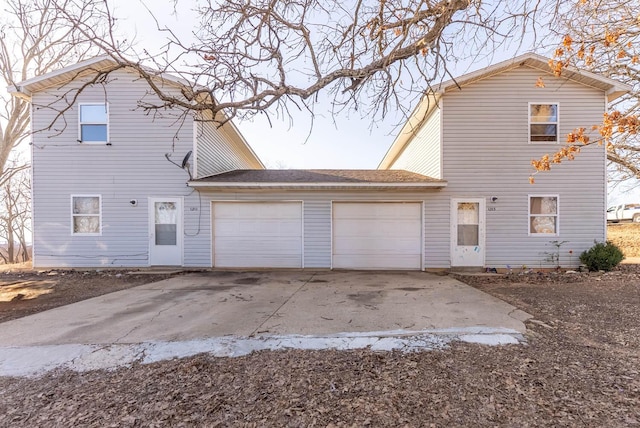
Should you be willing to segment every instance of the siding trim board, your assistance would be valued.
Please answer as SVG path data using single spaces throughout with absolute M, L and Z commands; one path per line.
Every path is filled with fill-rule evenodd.
M 190 179 L 198 177 L 198 121 L 194 120 L 192 126 L 192 143 L 193 141 L 192 148 L 193 170 Z
M 356 189 L 379 190 L 399 190 L 404 189 L 411 191 L 426 189 L 439 189 L 446 186 L 447 182 L 423 183 L 335 183 L 331 182 L 321 183 L 292 183 L 288 182 L 278 183 L 268 183 L 250 182 L 246 183 L 236 182 L 218 182 L 214 183 L 208 182 L 197 182 L 189 181 L 188 186 L 196 188 L 210 188 L 226 190 L 245 189 L 275 189 L 279 190 L 284 189 L 309 190 L 318 189 L 352 190 Z

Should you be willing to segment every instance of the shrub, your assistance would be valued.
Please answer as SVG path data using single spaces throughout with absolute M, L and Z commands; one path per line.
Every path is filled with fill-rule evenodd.
M 622 251 L 614 244 L 608 241 L 605 243 L 595 243 L 595 245 L 588 250 L 584 251 L 580 256 L 580 261 L 587 266 L 590 271 L 597 271 L 601 270 L 605 271 L 609 271 L 618 265 L 624 258 Z

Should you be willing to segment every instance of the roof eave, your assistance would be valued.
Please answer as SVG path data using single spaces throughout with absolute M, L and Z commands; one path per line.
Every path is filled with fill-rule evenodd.
M 289 183 L 285 182 L 218 182 L 196 181 L 190 181 L 186 184 L 192 188 L 226 190 L 390 190 L 407 191 L 427 189 L 440 189 L 447 186 L 447 181 L 400 183 L 372 182 L 361 183 L 347 182 Z
M 404 125 L 378 165 L 377 169 L 388 169 L 397 159 L 404 149 L 406 145 L 411 139 L 420 129 L 426 120 L 438 106 L 442 94 L 438 92 L 434 93 L 428 93 L 423 96 L 418 104 L 414 109 L 409 118 Z
M 553 74 L 548 65 L 549 58 L 530 52 L 519 56 L 463 75 L 456 79 L 451 79 L 440 84 L 435 91 L 439 93 L 443 93 L 449 90 L 466 86 L 478 81 L 523 65 L 538 69 L 549 74 Z M 566 68 L 565 78 L 572 79 L 571 75 L 566 76 L 566 74 L 575 74 L 592 81 L 587 84 L 589 86 L 595 86 L 597 81 L 600 90 L 604 90 L 607 94 L 609 102 L 624 94 L 632 90 L 631 86 L 625 84 L 615 80 L 583 69 L 579 69 L 575 67 L 571 66 Z M 584 85 L 584 82 L 577 82 Z
M 24 100 L 28 102 L 32 101 L 31 100 L 31 92 L 24 89 L 15 85 L 11 85 L 7 87 L 7 91 L 10 95 Z
M 33 77 L 24 81 L 20 82 L 18 88 L 23 92 L 23 88 L 27 88 L 31 85 L 62 75 L 69 72 L 78 71 L 91 66 L 105 60 L 110 59 L 110 57 L 106 55 L 102 55 L 97 57 L 91 58 L 69 66 L 60 68 L 60 69 L 48 72 L 42 75 Z
M 620 85 L 612 87 L 610 90 L 609 89 L 606 93 L 608 102 L 611 102 L 624 95 L 630 92 L 633 89 L 629 86 L 625 85 Z

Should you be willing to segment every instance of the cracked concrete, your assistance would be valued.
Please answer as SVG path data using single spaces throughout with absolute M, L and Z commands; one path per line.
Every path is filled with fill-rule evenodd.
M 171 358 L 190 351 L 190 343 L 196 343 L 195 349 L 237 349 L 259 349 L 266 342 L 271 347 L 337 346 L 346 341 L 353 347 L 362 342 L 371 347 L 400 340 L 400 348 L 421 343 L 419 337 L 426 336 L 491 344 L 518 343 L 526 330 L 523 322 L 531 316 L 517 308 L 449 277 L 419 272 L 340 272 L 332 271 L 218 272 L 214 271 L 186 275 L 113 293 L 0 324 L 0 373 L 17 364 L 31 367 L 23 354 L 28 351 L 49 367 L 69 365 L 99 367 L 101 359 L 126 363 L 142 358 L 147 361 L 158 348 L 148 343 L 163 343 L 162 349 L 174 349 L 167 356 Z M 69 354 L 63 358 L 65 348 Z
M 218 357 L 235 357 L 261 350 L 303 349 L 310 350 L 330 349 L 343 350 L 368 348 L 374 351 L 392 351 L 411 352 L 444 348 L 454 341 L 460 341 L 490 345 L 518 344 L 524 340 L 522 335 L 510 332 L 470 329 L 465 331 L 449 332 L 412 332 L 408 334 L 396 332 L 350 333 L 332 336 L 305 336 L 301 335 L 249 337 L 236 337 L 232 336 L 177 342 L 147 342 L 136 344 L 115 344 L 104 346 L 85 344 L 75 344 L 0 348 L 0 376 L 37 376 L 56 369 L 69 369 L 77 371 L 84 371 L 100 369 L 113 369 L 138 363 L 145 364 L 175 358 L 182 358 L 202 353 L 208 353 Z

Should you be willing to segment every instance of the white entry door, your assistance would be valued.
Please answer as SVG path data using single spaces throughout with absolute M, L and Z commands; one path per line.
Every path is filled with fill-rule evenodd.
M 212 202 L 213 244 L 213 266 L 228 268 L 303 268 L 303 236 L 302 217 L 303 207 L 301 202 Z
M 150 228 L 149 233 L 150 240 L 149 247 L 149 261 L 150 265 L 161 266 L 177 266 L 182 265 L 182 247 L 183 243 L 182 222 L 182 198 L 149 198 L 149 224 Z
M 420 270 L 422 265 L 422 202 L 334 202 L 332 206 L 333 213 L 332 234 L 332 267 L 340 269 L 401 269 Z
M 485 263 L 485 200 L 482 198 L 466 198 L 464 199 L 452 199 L 451 208 L 451 265 L 462 267 L 483 267 Z

